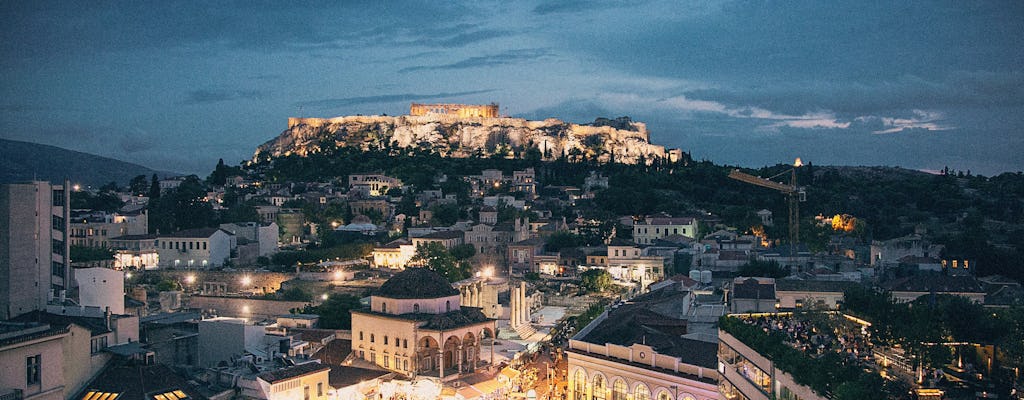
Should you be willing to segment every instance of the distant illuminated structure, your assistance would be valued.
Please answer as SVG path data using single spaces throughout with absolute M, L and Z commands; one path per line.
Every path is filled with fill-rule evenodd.
M 457 116 L 463 118 L 477 117 L 482 118 L 495 118 L 499 117 L 499 105 L 495 103 L 484 105 L 452 104 L 428 104 L 412 103 L 410 107 L 410 116 L 420 116 L 434 114 L 440 114 Z

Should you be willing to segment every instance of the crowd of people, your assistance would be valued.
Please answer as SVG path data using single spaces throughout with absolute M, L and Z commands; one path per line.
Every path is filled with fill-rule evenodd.
M 838 352 L 847 356 L 852 360 L 870 360 L 871 354 L 871 346 L 868 338 L 844 320 L 834 320 L 835 316 L 824 316 L 833 320 L 826 322 L 797 318 L 791 315 L 770 315 L 744 319 L 745 322 L 759 327 L 767 333 L 780 333 L 786 335 L 786 343 L 806 354 L 817 356 L 832 352 Z

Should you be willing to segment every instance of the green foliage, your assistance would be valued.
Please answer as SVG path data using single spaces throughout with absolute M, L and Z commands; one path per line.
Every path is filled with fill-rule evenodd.
M 476 255 L 476 248 L 471 244 L 461 244 L 453 247 L 450 251 L 451 254 L 455 259 L 460 261 L 469 259 Z
M 449 282 L 455 282 L 470 277 L 471 266 L 468 262 L 462 261 L 458 261 L 442 244 L 435 242 L 431 242 L 418 246 L 415 254 L 411 261 L 413 263 L 421 264 L 426 268 L 434 271 L 446 278 Z
M 757 260 L 753 260 L 738 268 L 738 272 L 739 276 L 757 277 L 782 278 L 790 275 L 789 269 L 781 267 L 777 261 L 772 260 L 768 261 Z
M 371 243 L 347 243 L 325 248 L 315 248 L 302 251 L 283 251 L 273 254 L 270 260 L 272 264 L 288 268 L 300 263 L 308 263 L 328 259 L 353 259 L 365 257 L 372 252 L 374 245 Z
M 312 300 L 312 294 L 306 291 L 299 287 L 293 287 L 281 292 L 280 297 L 282 300 L 293 301 L 303 301 L 307 302 Z
M 116 252 L 115 250 L 107 248 L 92 247 L 72 245 L 70 248 L 70 258 L 72 262 L 83 262 L 94 261 L 113 260 Z
M 612 286 L 613 282 L 611 275 L 606 270 L 600 269 L 592 269 L 584 272 L 580 275 L 581 281 L 581 287 L 588 293 L 597 293 L 604 292 Z
M 544 246 L 544 250 L 548 252 L 557 252 L 563 249 L 581 246 L 583 244 L 583 240 L 578 235 L 565 231 L 558 231 L 549 236 Z
M 317 306 L 307 306 L 303 311 L 303 313 L 320 315 L 319 326 L 323 329 L 351 329 L 351 310 L 362 308 L 358 297 L 347 294 L 333 294 L 325 301 Z
M 455 204 L 444 204 L 432 207 L 431 210 L 433 214 L 432 224 L 437 225 L 446 226 L 451 225 L 458 221 L 460 214 L 460 207 Z
M 156 289 L 158 292 L 173 291 L 177 291 L 182 289 L 180 283 L 174 280 L 165 279 L 160 281 L 160 282 L 156 284 Z
M 71 191 L 71 209 L 85 209 L 99 211 L 116 212 L 123 204 L 115 193 L 108 191 L 104 191 L 96 194 L 86 191 Z
M 188 176 L 177 188 L 168 191 L 157 199 L 151 199 L 149 205 L 149 226 L 150 232 L 168 233 L 187 229 L 216 226 L 216 215 L 210 203 L 204 199 L 207 194 L 206 188 L 196 175 Z
M 806 385 L 819 394 L 833 393 L 838 398 L 853 399 L 879 397 L 888 398 L 900 398 L 902 393 L 890 392 L 894 387 L 886 386 L 877 375 L 866 372 L 854 363 L 837 353 L 831 352 L 817 358 L 809 356 L 786 344 L 784 335 L 777 332 L 767 333 L 758 326 L 747 324 L 735 317 L 724 316 L 719 321 L 719 328 L 733 336 L 759 353 L 772 360 L 775 366 L 790 374 L 798 384 Z M 849 397 L 863 394 L 872 393 L 873 395 L 865 397 Z
M 599 301 L 589 306 L 583 313 L 576 317 L 574 322 L 575 330 L 578 331 L 582 329 L 603 313 L 607 303 L 606 301 Z
M 523 277 L 525 280 L 530 281 L 539 281 L 541 277 L 539 273 L 535 272 L 526 272 Z
M 148 191 L 149 187 L 149 183 L 145 175 L 137 175 L 129 181 L 128 189 L 133 196 L 146 195 Z

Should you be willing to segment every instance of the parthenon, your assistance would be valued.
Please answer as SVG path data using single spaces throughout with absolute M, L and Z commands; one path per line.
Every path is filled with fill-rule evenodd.
M 415 116 L 419 116 L 431 114 L 444 114 L 462 117 L 473 117 L 494 118 L 499 117 L 499 107 L 497 103 L 493 103 L 485 105 L 451 104 L 428 104 L 412 103 L 410 107 L 410 115 Z

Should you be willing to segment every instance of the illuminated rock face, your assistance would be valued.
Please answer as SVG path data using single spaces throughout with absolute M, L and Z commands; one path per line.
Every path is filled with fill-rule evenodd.
M 551 159 L 562 156 L 596 158 L 602 161 L 612 161 L 631 164 L 666 157 L 665 147 L 651 144 L 645 123 L 623 119 L 615 120 L 613 124 L 578 125 L 551 118 L 543 121 L 533 121 L 517 118 L 463 117 L 450 114 L 427 114 L 414 116 L 348 116 L 332 118 L 289 118 L 287 131 L 257 148 L 254 158 L 294 154 L 303 155 L 319 152 L 324 145 L 355 146 L 365 149 L 379 147 L 426 147 L 452 157 L 464 157 L 474 154 L 490 155 L 502 152 L 511 156 L 531 148 L 538 149 L 544 158 Z

